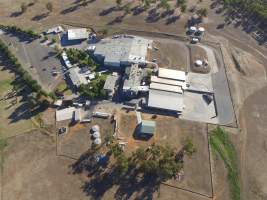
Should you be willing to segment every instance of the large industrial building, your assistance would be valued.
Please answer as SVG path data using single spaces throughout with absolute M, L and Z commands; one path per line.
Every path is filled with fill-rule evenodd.
M 149 90 L 148 107 L 164 110 L 172 111 L 177 112 L 182 112 L 183 108 L 184 108 L 183 97 L 183 92 L 186 87 L 186 73 L 182 71 L 167 69 L 163 68 L 159 68 L 158 71 L 158 76 L 152 76 L 151 79 L 150 89 Z
M 111 38 L 107 38 L 102 40 L 94 46 L 89 47 L 89 49 L 93 50 L 94 55 L 99 61 L 105 63 L 103 64 L 107 66 L 114 67 L 127 66 L 131 64 L 145 64 L 147 55 L 148 49 L 152 47 L 152 40 L 146 39 L 141 37 L 129 35 L 116 35 Z

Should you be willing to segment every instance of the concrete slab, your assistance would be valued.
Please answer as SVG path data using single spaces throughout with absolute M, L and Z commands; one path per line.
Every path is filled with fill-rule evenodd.
M 212 93 L 213 92 L 213 88 L 211 74 L 202 74 L 189 72 L 187 76 L 187 82 L 189 85 L 187 90 L 193 91 L 204 92 Z
M 207 104 L 203 97 L 203 94 L 191 92 L 185 92 L 184 95 L 184 103 L 185 107 L 180 118 L 183 119 L 197 121 L 201 122 L 217 124 L 218 122 L 218 120 L 216 116 L 216 113 L 214 101 L 213 101 L 209 104 Z

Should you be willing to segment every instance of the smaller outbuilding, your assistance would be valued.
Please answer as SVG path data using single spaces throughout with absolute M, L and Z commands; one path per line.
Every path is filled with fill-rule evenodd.
M 77 29 L 69 29 L 67 32 L 68 40 L 84 40 L 88 38 L 89 36 L 89 34 L 86 28 L 79 28 Z
M 142 120 L 141 124 L 138 125 L 140 126 L 139 135 L 142 137 L 150 137 L 154 135 L 155 131 L 156 125 L 155 121 L 146 120 Z
M 118 81 L 119 76 L 117 74 L 113 73 L 113 74 L 108 76 L 105 82 L 103 89 L 107 91 L 110 98 L 111 97 L 114 95 L 116 86 Z
M 76 109 L 74 107 L 70 107 L 68 108 L 63 109 L 59 110 L 56 110 L 56 121 L 59 122 L 59 121 L 72 120 L 74 118 Z

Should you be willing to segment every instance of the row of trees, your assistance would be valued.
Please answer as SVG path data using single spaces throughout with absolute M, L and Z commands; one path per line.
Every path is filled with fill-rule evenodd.
M 243 10 L 248 14 L 250 15 L 254 15 L 259 18 L 263 20 L 267 20 L 267 2 L 264 0 L 220 0 L 220 2 L 224 4 L 225 7 L 230 7 L 238 10 L 242 9 Z
M 169 2 L 171 0 L 138 0 L 140 1 L 140 5 L 144 7 L 146 9 L 150 8 L 151 5 L 157 3 L 158 3 L 158 7 L 160 7 L 164 9 L 169 10 L 171 9 L 171 6 Z M 176 6 L 181 8 L 181 11 L 184 12 L 185 12 L 187 7 L 186 2 L 186 0 L 177 0 L 176 2 Z M 118 7 L 121 7 L 122 3 L 122 0 L 116 0 L 116 3 Z M 127 6 L 125 7 L 123 7 L 127 10 L 129 10 Z
M 113 142 L 109 144 L 110 151 L 114 158 L 115 162 L 116 169 L 119 175 L 123 175 L 128 171 L 130 167 L 134 168 L 136 171 L 144 175 L 150 175 L 160 180 L 166 180 L 176 176 L 179 171 L 183 168 L 183 157 L 185 152 L 189 155 L 192 155 L 196 150 L 190 138 L 187 138 L 184 145 L 182 149 L 177 153 L 175 149 L 167 145 L 164 146 L 155 144 L 152 145 L 146 149 L 144 148 L 139 148 L 135 151 L 134 151 L 130 157 L 127 157 L 120 146 Z
M 35 39 L 40 38 L 40 35 L 39 34 L 32 30 L 25 30 L 20 28 L 16 26 L 12 26 L 0 25 L 0 29 L 5 30 L 7 32 L 16 33 L 24 35 L 31 38 L 31 39 Z

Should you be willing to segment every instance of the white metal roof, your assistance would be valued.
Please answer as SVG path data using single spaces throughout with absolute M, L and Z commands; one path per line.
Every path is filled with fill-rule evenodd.
M 96 138 L 100 138 L 100 132 L 97 131 L 93 133 L 93 137 Z
M 76 67 L 72 68 L 69 71 L 69 75 L 71 80 L 73 84 L 74 85 L 78 87 L 82 84 L 88 84 L 88 82 L 84 74 L 80 73 L 80 68 Z
M 205 31 L 205 28 L 201 27 L 200 28 L 199 26 L 198 31 L 203 32 Z
M 184 85 L 184 82 L 183 81 L 175 80 L 168 79 L 162 78 L 155 76 L 151 76 L 151 82 L 160 83 L 169 85 L 182 86 Z
M 86 29 L 87 28 L 80 28 L 78 29 L 69 29 L 67 32 L 68 36 L 68 40 L 72 40 L 83 39 L 87 39 L 89 35 Z
M 186 73 L 183 71 L 169 69 L 163 68 L 159 68 L 158 72 L 158 76 L 161 78 L 164 78 L 176 80 L 185 81 L 186 79 Z
M 183 99 L 183 94 L 176 93 L 164 91 L 150 89 L 149 93 L 148 106 L 151 107 L 161 109 L 176 111 L 182 111 L 184 106 Z
M 95 126 L 92 126 L 91 130 L 95 132 L 97 131 L 98 133 L 100 131 L 100 127 L 97 125 L 93 125 Z
M 75 121 L 81 121 L 81 110 L 80 109 L 76 109 L 75 112 Z
M 56 121 L 60 121 L 69 120 L 73 118 L 74 116 L 75 108 L 73 107 L 68 107 L 70 108 L 66 108 L 61 110 L 56 110 Z
M 196 31 L 198 29 L 196 27 L 192 26 L 190 27 L 190 31 Z
M 150 89 L 152 89 L 166 91 L 177 93 L 181 93 L 182 95 L 183 91 L 182 89 L 181 86 L 171 85 L 164 84 L 152 82 L 150 85 Z
M 101 143 L 102 142 L 100 138 L 95 138 L 97 139 L 93 140 L 93 143 L 96 145 L 100 145 Z
M 203 65 L 203 61 L 199 60 L 197 60 L 196 59 L 195 64 L 199 66 Z
M 104 63 L 107 65 L 116 66 L 120 66 L 121 63 L 144 63 L 147 55 L 147 49 L 151 46 L 152 40 L 146 39 L 141 37 L 128 35 L 116 35 L 111 38 L 107 38 L 102 40 L 96 44 L 96 47 L 94 53 L 95 56 L 99 56 L 104 58 Z

